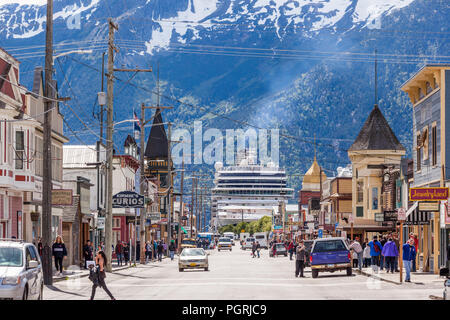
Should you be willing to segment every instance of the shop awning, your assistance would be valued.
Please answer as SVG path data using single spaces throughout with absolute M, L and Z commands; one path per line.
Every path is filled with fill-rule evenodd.
M 182 227 L 181 226 L 182 231 L 186 234 L 189 233 Z
M 417 207 L 419 202 L 417 201 L 416 201 L 413 206 L 408 209 L 406 213 L 406 217 L 408 217 Z

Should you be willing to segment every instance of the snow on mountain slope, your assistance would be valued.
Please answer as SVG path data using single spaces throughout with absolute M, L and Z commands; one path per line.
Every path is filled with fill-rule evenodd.
M 5 39 L 12 38 L 20 39 L 33 37 L 45 31 L 44 25 L 46 18 L 46 0 L 0 0 L 0 27 L 0 32 L 5 34 Z M 97 9 L 97 5 L 102 0 L 82 0 L 72 1 L 60 0 L 54 2 L 54 20 L 61 18 L 65 20 L 70 17 L 89 12 L 90 15 Z M 61 7 L 60 5 L 67 3 L 67 5 Z

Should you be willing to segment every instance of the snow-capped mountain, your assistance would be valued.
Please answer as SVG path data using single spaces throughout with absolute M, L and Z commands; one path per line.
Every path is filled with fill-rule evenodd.
M 284 134 L 298 139 L 281 138 L 281 148 L 286 151 L 280 155 L 281 164 L 294 173 L 303 173 L 311 164 L 312 145 L 308 143 L 315 133 L 319 140 L 318 157 L 323 167 L 329 170 L 348 163 L 346 152 L 373 106 L 374 71 L 374 49 L 378 50 L 380 107 L 402 143 L 409 149 L 411 144 L 411 110 L 407 98 L 399 89 L 400 85 L 425 62 L 448 62 L 450 2 L 443 0 L 54 0 L 54 40 L 56 53 L 77 49 L 93 49 L 92 55 L 72 55 L 61 58 L 55 63 L 56 75 L 63 95 L 75 97 L 72 102 L 91 128 L 98 128 L 98 119 L 91 115 L 99 110 L 93 102 L 100 87 L 101 54 L 107 50 L 108 20 L 110 16 L 120 26 L 114 41 L 119 50 L 116 56 L 115 66 L 144 67 L 159 65 L 163 97 L 161 103 L 175 106 L 173 110 L 164 111 L 164 118 L 189 129 L 194 119 L 202 119 L 205 127 L 228 128 L 242 128 L 242 124 L 228 120 L 235 119 L 266 128 L 280 128 Z M 43 64 L 46 8 L 46 0 L 0 0 L 0 45 L 21 61 L 21 83 L 31 85 L 33 67 Z M 129 119 L 142 102 L 155 101 L 150 95 L 155 86 L 155 74 L 118 74 L 124 82 L 116 82 L 115 114 L 116 120 Z M 62 107 L 70 127 L 65 131 L 74 143 L 80 143 L 80 139 L 89 143 L 96 140 L 69 110 Z M 132 130 L 117 128 L 117 142 Z M 298 177 L 290 180 L 296 186 L 302 179 Z M 180 100 L 190 104 L 179 104 Z

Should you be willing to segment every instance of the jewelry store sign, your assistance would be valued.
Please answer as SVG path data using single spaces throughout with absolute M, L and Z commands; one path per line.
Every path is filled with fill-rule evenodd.
M 449 191 L 448 187 L 435 187 L 433 188 L 412 188 L 410 189 L 409 198 L 410 201 L 437 201 L 441 200 L 446 201 L 449 197 Z

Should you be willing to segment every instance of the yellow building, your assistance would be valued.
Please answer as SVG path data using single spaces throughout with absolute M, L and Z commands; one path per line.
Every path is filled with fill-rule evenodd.
M 352 183 L 352 215 L 348 217 L 348 222 L 342 225 L 343 229 L 348 231 L 351 227 L 351 222 L 353 219 L 353 234 L 364 237 L 373 236 L 367 233 L 378 233 L 391 230 L 393 227 L 383 226 L 381 222 L 375 222 L 376 214 L 378 219 L 384 213 L 381 196 L 382 195 L 383 175 L 383 171 L 388 168 L 399 168 L 402 156 L 405 155 L 405 147 L 400 143 L 377 105 L 375 105 L 368 118 L 364 124 L 355 141 L 348 151 L 348 155 L 352 163 L 353 172 Z

